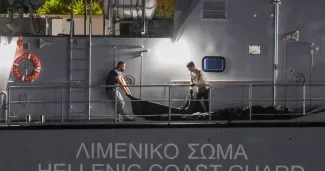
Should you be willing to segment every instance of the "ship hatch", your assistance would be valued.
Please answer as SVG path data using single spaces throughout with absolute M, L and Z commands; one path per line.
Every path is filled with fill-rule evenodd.
M 286 47 L 286 61 L 285 59 L 286 64 L 285 81 L 289 84 L 310 84 L 311 79 L 312 61 L 311 50 L 309 46 L 307 44 L 306 46 L 297 44 L 293 44 Z M 303 97 L 303 91 L 304 87 L 302 85 L 300 86 L 296 85 L 298 86 L 295 86 L 285 87 L 285 103 L 290 109 L 290 107 L 294 108 L 298 108 L 302 106 L 302 102 L 300 101 L 290 101 L 290 99 L 302 99 Z M 306 98 L 310 98 L 310 86 L 306 86 L 305 89 L 306 94 Z

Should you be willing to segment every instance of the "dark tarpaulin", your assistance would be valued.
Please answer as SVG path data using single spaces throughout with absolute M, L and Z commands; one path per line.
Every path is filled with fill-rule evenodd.
M 135 101 L 131 101 L 133 115 L 142 115 L 141 117 L 145 119 L 152 120 L 161 120 L 164 115 L 167 115 L 167 117 L 169 113 L 169 106 L 153 102 L 147 101 L 141 101 L 141 99 L 135 97 L 130 95 L 126 95 L 132 100 L 137 100 Z M 171 109 L 171 113 L 176 114 L 189 114 L 194 113 L 189 111 L 192 110 L 188 107 L 190 104 L 190 100 L 187 99 L 192 97 L 193 96 L 189 95 L 182 106 L 178 108 L 172 107 L 170 109 Z M 158 116 L 149 116 L 151 115 L 160 115 Z
M 169 106 L 161 104 L 148 101 L 141 101 L 141 99 L 128 95 L 131 100 L 140 100 L 131 102 L 133 114 L 143 118 L 147 120 L 156 121 L 169 121 Z M 277 106 L 252 106 L 252 114 L 260 114 L 258 115 L 253 115 L 251 120 L 287 120 L 297 118 L 304 115 L 289 115 L 295 113 L 302 113 L 302 109 L 292 110 L 282 105 Z M 209 113 L 194 113 L 196 112 L 200 112 L 196 106 L 196 103 L 192 102 L 193 97 L 190 93 L 184 101 L 184 103 L 180 108 L 171 107 L 171 120 L 174 121 L 204 120 L 209 120 Z M 215 111 L 211 113 L 211 120 L 225 120 L 229 121 L 234 120 L 249 120 L 250 111 L 248 107 L 239 107 L 235 108 L 228 108 Z M 309 112 L 309 110 L 311 114 L 317 113 L 318 109 L 317 107 L 311 107 L 306 111 Z M 155 116 L 149 116 L 151 115 L 157 115 Z

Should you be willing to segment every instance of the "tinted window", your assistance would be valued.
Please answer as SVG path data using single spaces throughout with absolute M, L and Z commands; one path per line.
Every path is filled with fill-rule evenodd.
M 220 56 L 207 56 L 202 59 L 202 69 L 206 72 L 223 72 L 225 69 L 225 58 Z

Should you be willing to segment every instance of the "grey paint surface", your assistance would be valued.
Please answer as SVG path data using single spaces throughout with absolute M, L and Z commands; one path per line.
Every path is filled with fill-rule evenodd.
M 189 80 L 189 74 L 185 66 L 192 59 L 200 68 L 202 57 L 210 55 L 218 55 L 226 57 L 226 70 L 222 73 L 206 73 L 209 80 L 244 81 L 267 81 L 272 82 L 273 76 L 273 60 L 274 6 L 271 1 L 249 0 L 242 1 L 234 0 L 228 0 L 228 17 L 226 21 L 211 21 L 201 20 L 201 14 L 202 0 L 196 6 L 185 21 L 179 42 L 172 45 L 168 38 L 127 38 L 93 37 L 92 70 L 92 85 L 103 85 L 105 77 L 109 70 L 113 68 L 113 49 L 101 46 L 122 44 L 123 45 L 142 45 L 151 51 L 144 54 L 144 73 L 143 78 L 144 84 L 165 84 L 173 80 Z M 324 82 L 323 72 L 324 64 L 322 46 L 324 42 L 322 31 L 324 27 L 323 19 L 324 13 L 323 6 L 325 2 L 318 0 L 312 0 L 306 5 L 304 0 L 284 0 L 280 6 L 280 36 L 295 30 L 300 30 L 300 43 L 313 43 L 319 50 L 314 50 L 313 66 L 308 66 L 308 64 L 299 71 L 308 76 L 311 68 L 312 74 L 310 79 L 311 83 L 317 83 Z M 35 43 L 38 38 L 25 36 L 25 40 L 31 44 L 30 51 L 38 55 L 42 63 L 42 73 L 35 83 L 23 83 L 23 85 L 43 84 L 50 85 L 65 85 L 69 79 L 68 68 L 69 64 L 68 37 L 46 37 L 42 39 L 52 41 L 52 45 L 39 49 Z M 248 87 L 232 87 L 214 84 L 212 98 L 213 110 L 228 107 L 248 105 Z M 27 93 L 31 100 L 61 100 L 61 90 L 24 89 L 19 91 L 13 91 L 10 97 L 17 100 L 27 97 L 22 92 Z M 61 116 L 61 104 L 31 104 L 22 112 L 22 116 L 29 113 L 36 117 L 40 114 L 45 114 L 49 116 Z M 127 51 L 122 51 L 118 60 L 123 60 L 127 62 L 126 74 L 134 76 L 138 85 L 140 74 L 140 58 L 130 58 Z M 143 88 L 142 99 L 157 99 L 168 98 L 168 88 Z M 296 43 L 291 41 L 287 42 L 279 41 L 279 83 L 285 83 L 285 48 L 287 43 Z M 272 99 L 272 87 L 267 88 L 253 88 L 253 98 Z M 92 115 L 107 115 L 112 112 L 107 104 L 92 103 Z M 311 89 L 307 88 L 307 94 L 314 98 L 324 97 L 323 88 L 313 87 Z M 92 100 L 107 100 L 103 89 L 92 89 Z M 262 49 L 261 55 L 248 55 L 248 48 L 250 44 L 261 45 Z M 187 88 L 175 88 L 172 94 L 174 98 L 182 99 L 186 96 Z M 180 13 L 188 7 L 188 3 L 176 1 L 176 13 Z M 26 103 L 11 105 L 11 110 L 17 114 L 21 111 Z M 289 98 L 284 88 L 280 87 L 278 91 L 279 99 Z M 290 98 L 301 98 L 301 94 L 292 89 Z M 272 101 L 260 101 L 253 104 L 271 105 Z M 293 59 L 290 65 L 297 66 L 302 61 Z M 138 88 L 132 88 L 133 95 L 139 96 Z M 87 38 L 77 46 L 87 46 Z M 88 57 L 88 53 L 80 52 L 77 56 Z M 66 117 L 68 106 L 64 104 L 63 110 Z M 69 96 L 68 91 L 64 91 L 64 100 Z M 323 101 L 315 101 L 311 103 L 323 105 Z M 296 107 L 298 103 L 288 103 L 290 107 Z M 10 85 L 20 85 L 21 83 L 15 82 Z M 16 81 L 11 75 L 9 81 Z M 128 113 L 131 105 L 127 103 Z M 176 106 L 180 104 L 175 102 L 171 105 Z M 77 99 L 82 100 L 82 96 Z
M 213 171 L 215 166 L 220 171 L 244 171 L 253 170 L 259 171 L 263 170 L 278 171 L 314 171 L 324 167 L 322 155 L 324 151 L 324 128 L 245 128 L 231 129 L 209 128 L 205 129 L 199 128 L 187 128 L 185 129 L 124 129 L 82 130 L 73 130 L 5 131 L 0 132 L 0 141 L 2 142 L 0 159 L 1 169 L 11 171 L 17 170 L 32 171 L 48 170 L 53 171 L 93 171 L 97 170 L 104 171 L 107 163 L 115 170 L 120 166 L 120 171 L 123 164 L 126 169 L 134 166 L 129 170 L 148 170 L 154 165 L 151 171 L 168 170 L 188 170 L 186 165 L 192 170 Z M 129 147 L 131 143 L 138 152 L 141 145 L 140 158 Z M 114 148 L 108 148 L 110 144 Z M 95 151 L 91 151 L 93 145 Z M 146 159 L 146 147 L 148 154 Z M 79 170 L 82 164 L 83 170 Z

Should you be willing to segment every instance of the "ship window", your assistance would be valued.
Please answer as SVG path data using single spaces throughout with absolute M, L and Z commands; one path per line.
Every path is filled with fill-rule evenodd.
M 205 56 L 207 57 L 203 57 L 202 62 L 202 67 L 205 72 L 223 72 L 225 69 L 225 58 L 220 56 Z

